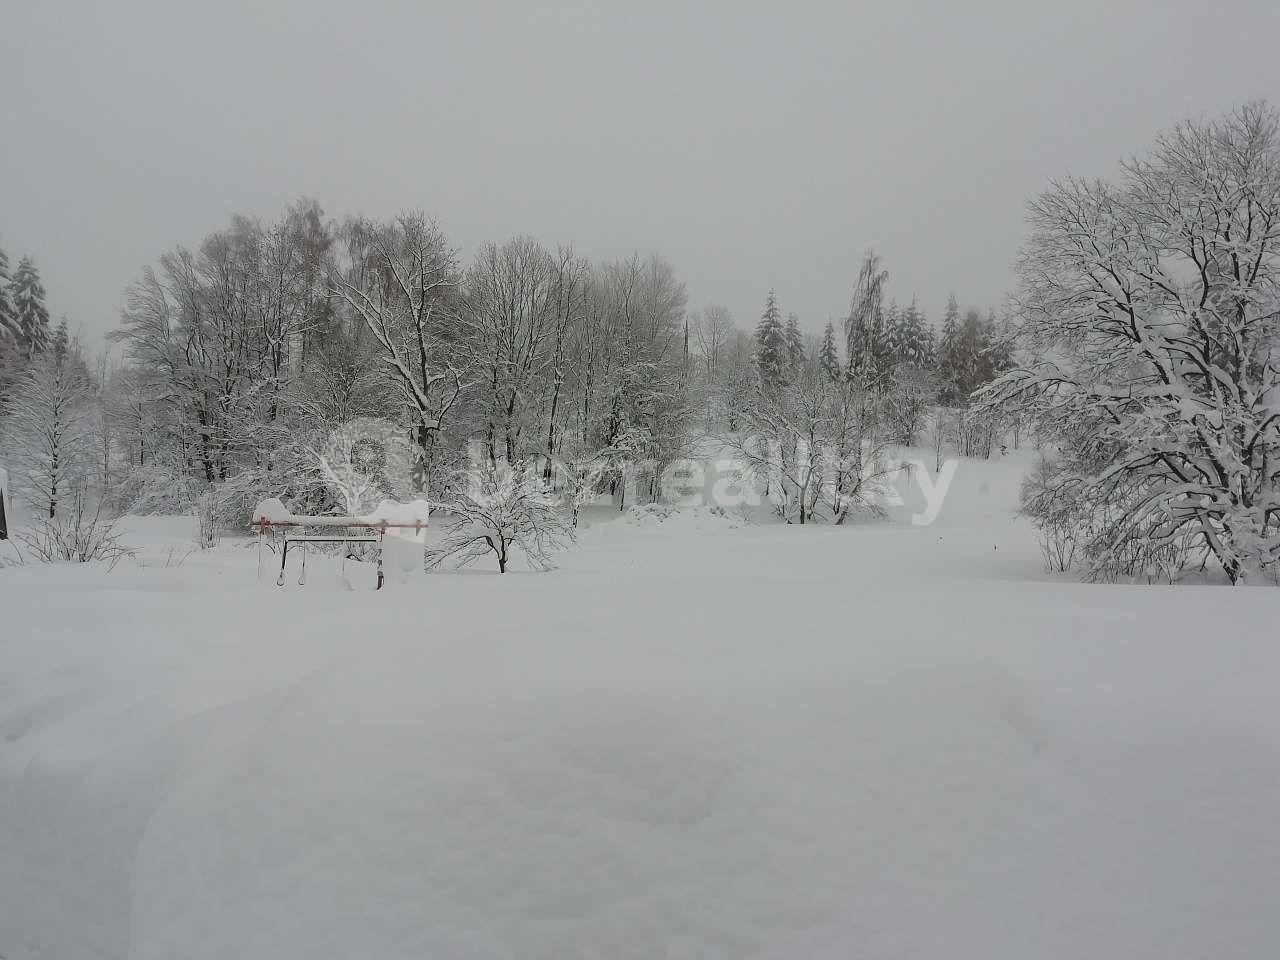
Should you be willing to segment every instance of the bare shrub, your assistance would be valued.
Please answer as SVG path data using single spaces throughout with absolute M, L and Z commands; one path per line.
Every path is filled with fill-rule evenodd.
M 531 470 L 523 470 L 507 464 L 484 461 L 468 472 L 444 505 L 445 512 L 451 515 L 444 540 L 428 553 L 428 567 L 434 567 L 451 557 L 460 568 L 491 554 L 495 556 L 501 574 L 506 572 L 513 544 L 519 547 L 532 567 L 542 570 L 550 569 L 552 555 L 570 544 L 575 538 L 571 520 L 562 513 L 542 482 Z
M 33 526 L 19 533 L 18 538 L 26 546 L 28 555 L 32 560 L 42 563 L 106 563 L 111 570 L 122 559 L 132 556 L 133 552 L 119 542 L 115 519 L 103 515 L 101 500 L 90 508 L 82 488 L 77 488 L 72 493 L 66 509 L 54 518 L 38 519 Z

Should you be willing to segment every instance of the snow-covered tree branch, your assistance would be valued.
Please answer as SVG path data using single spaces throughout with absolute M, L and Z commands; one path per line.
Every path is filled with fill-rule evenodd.
M 1236 582 L 1280 558 L 1280 339 L 1280 147 L 1274 110 L 1251 104 L 1215 121 L 1184 123 L 1159 137 L 1150 155 L 1125 164 L 1119 184 L 1068 179 L 1055 184 L 1029 207 L 1033 231 L 1020 262 L 1021 288 L 1016 302 L 1023 363 L 984 391 L 981 402 L 988 409 L 1011 408 L 1025 413 L 1061 446 L 1066 462 L 1040 500 L 1068 486 L 1086 491 L 1078 502 L 1125 506 L 1097 524 L 1087 549 L 1095 576 L 1139 572 L 1162 551 L 1190 536 Z

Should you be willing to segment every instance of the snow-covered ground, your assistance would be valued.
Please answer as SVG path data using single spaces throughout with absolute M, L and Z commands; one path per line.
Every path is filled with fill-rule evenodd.
M 333 563 L 312 561 L 306 587 L 256 582 L 256 553 L 234 542 L 187 558 L 189 519 L 131 520 L 141 564 L 115 568 L 30 567 L 0 570 L 0 958 L 74 958 L 678 958 L 1260 958 L 1280 943 L 1280 590 L 1088 585 L 1044 575 L 1031 529 L 1012 518 L 1021 459 L 989 464 L 963 462 L 938 522 L 924 528 L 898 522 L 835 529 L 746 524 L 700 511 L 595 522 L 552 574 L 441 573 L 384 593 L 340 590 Z

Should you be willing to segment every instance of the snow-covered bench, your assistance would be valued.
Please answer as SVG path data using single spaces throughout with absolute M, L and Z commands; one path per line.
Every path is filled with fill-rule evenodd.
M 351 544 L 358 543 L 373 544 L 377 567 L 377 589 L 383 588 L 387 564 L 396 571 L 401 580 L 414 569 L 424 570 L 425 544 L 430 505 L 422 499 L 404 503 L 384 499 L 370 514 L 363 516 L 300 515 L 291 513 L 279 499 L 271 498 L 260 502 L 254 511 L 251 526 L 261 537 L 278 532 L 282 538 L 281 561 L 277 585 L 283 587 L 290 545 L 299 545 L 303 555 L 299 584 L 305 583 L 306 544 L 319 542 Z

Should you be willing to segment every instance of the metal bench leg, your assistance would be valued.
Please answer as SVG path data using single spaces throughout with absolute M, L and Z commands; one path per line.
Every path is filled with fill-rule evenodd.
M 383 559 L 383 553 L 382 544 L 380 541 L 376 544 L 377 558 L 377 583 L 376 590 L 381 590 L 384 582 Z
M 283 587 L 285 582 L 285 571 L 289 542 L 286 538 L 283 542 L 283 546 L 281 554 L 282 557 L 281 562 L 280 572 L 276 583 L 278 587 Z
M 301 545 L 301 568 L 299 578 L 297 582 L 299 586 L 305 585 L 306 577 L 306 562 L 308 550 L 305 543 Z

